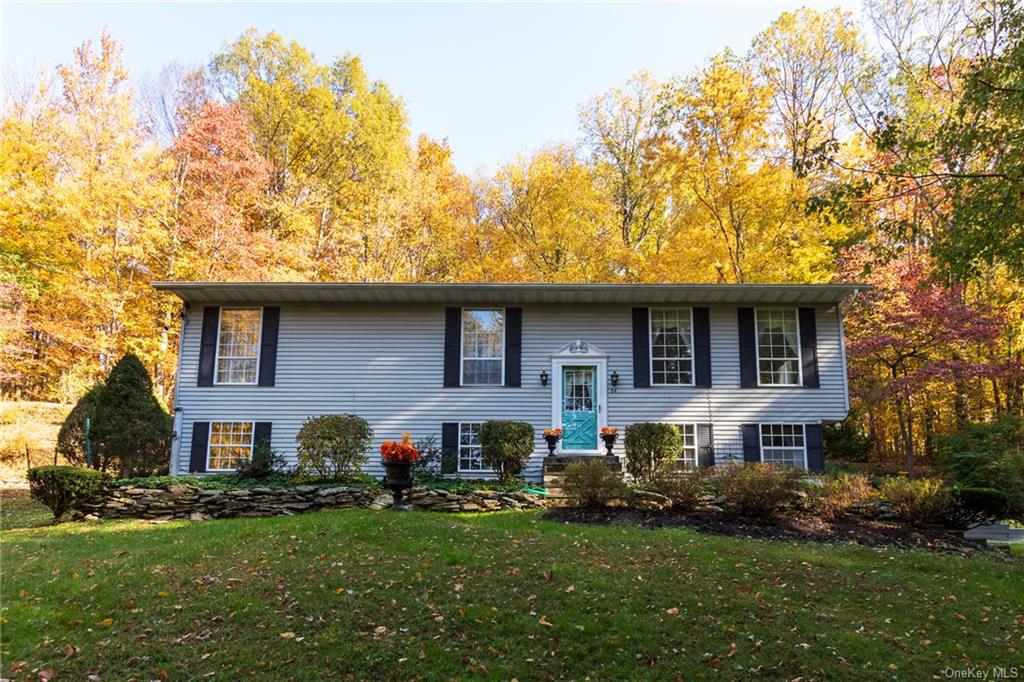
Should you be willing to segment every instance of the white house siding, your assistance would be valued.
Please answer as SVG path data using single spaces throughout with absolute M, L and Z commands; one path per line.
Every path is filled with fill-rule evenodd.
M 523 305 L 522 387 L 443 387 L 444 315 L 443 305 L 282 305 L 275 386 L 197 386 L 202 306 L 194 306 L 184 323 L 178 392 L 182 428 L 172 452 L 172 472 L 187 473 L 193 421 L 272 421 L 272 447 L 294 463 L 296 454 L 295 434 L 308 416 L 347 412 L 367 418 L 377 437 L 366 470 L 374 476 L 383 472 L 375 453 L 381 440 L 398 438 L 406 430 L 418 438 L 432 434 L 440 445 L 442 423 L 503 418 L 530 421 L 538 434 L 537 446 L 524 474 L 538 479 L 546 449 L 539 432 L 550 425 L 552 381 L 543 388 L 538 377 L 543 369 L 551 373 L 550 355 L 578 338 L 608 354 L 608 375 L 616 371 L 621 379 L 616 393 L 608 386 L 608 424 L 622 428 L 639 420 L 681 423 L 712 422 L 718 458 L 741 452 L 741 424 L 759 422 L 813 423 L 842 419 L 847 411 L 845 373 L 836 306 L 817 306 L 817 342 L 820 389 L 798 387 L 741 389 L 736 305 L 710 307 L 713 388 L 675 387 L 633 388 L 631 306 L 585 305 Z

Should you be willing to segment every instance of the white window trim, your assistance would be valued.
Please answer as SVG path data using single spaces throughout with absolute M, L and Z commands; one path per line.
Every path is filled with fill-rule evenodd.
M 482 307 L 480 308 L 460 308 L 460 361 L 459 365 L 460 375 L 459 382 L 460 386 L 473 386 L 492 387 L 505 385 L 505 366 L 507 322 L 506 307 Z M 502 332 L 501 365 L 500 380 L 496 383 L 465 383 L 464 376 L 465 360 L 485 360 L 492 361 L 496 358 L 467 358 L 464 354 L 464 318 L 466 312 L 489 312 L 491 311 L 500 311 L 502 318 Z
M 688 423 L 683 423 L 676 425 L 679 429 L 680 435 L 683 441 L 685 451 L 685 434 L 683 430 L 684 427 L 693 427 L 694 449 L 694 469 L 700 469 L 700 449 L 698 429 L 698 423 Z M 680 459 L 684 459 L 681 456 Z
M 226 385 L 247 386 L 258 385 L 259 379 L 259 373 L 262 349 L 262 332 L 264 315 L 265 311 L 263 306 L 234 306 L 220 308 L 218 312 L 218 327 L 215 348 L 215 352 L 213 372 L 213 381 L 214 385 Z M 226 310 L 260 310 L 260 316 L 259 327 L 256 347 L 257 351 L 256 356 L 256 375 L 254 380 L 250 382 L 228 382 L 219 380 L 220 342 L 222 314 Z
M 483 424 L 483 421 L 470 421 L 468 422 L 458 422 L 458 439 L 456 453 L 457 473 L 474 474 L 486 474 L 493 473 L 492 469 L 487 468 L 482 459 L 482 447 L 481 450 L 481 469 L 462 469 L 461 463 L 462 459 L 461 454 L 463 447 L 461 440 L 461 429 L 463 425 L 477 424 L 479 426 Z
M 803 470 L 808 471 L 808 463 L 807 440 L 806 425 L 802 423 L 786 422 L 764 422 L 758 424 L 758 437 L 759 455 L 761 463 L 765 463 L 763 449 L 764 449 L 763 440 L 763 427 L 768 426 L 799 426 L 803 436 Z
M 227 419 L 218 421 L 210 421 L 207 443 L 206 456 L 206 472 L 210 473 L 233 472 L 238 470 L 236 468 L 220 469 L 215 469 L 210 467 L 213 429 L 213 424 L 234 423 L 250 424 L 250 458 L 255 446 L 255 421 Z
M 767 306 L 760 308 L 754 307 L 755 360 L 755 369 L 758 387 L 781 388 L 799 388 L 803 386 L 802 360 L 802 355 L 799 313 L 799 309 L 790 307 Z M 760 349 L 758 329 L 758 311 L 763 309 L 766 310 L 770 309 L 781 310 L 793 310 L 795 314 L 796 328 L 796 338 L 798 379 L 796 383 L 789 384 L 769 383 L 762 383 L 760 376 Z
M 651 386 L 670 387 L 691 387 L 695 386 L 695 362 L 694 330 L 693 307 L 653 307 L 648 309 L 648 343 L 649 365 L 649 379 Z M 687 310 L 690 318 L 690 343 L 691 381 L 687 383 L 676 383 L 672 384 L 655 382 L 653 365 L 655 360 L 653 353 L 653 310 Z M 755 320 L 755 331 L 756 329 L 756 318 Z

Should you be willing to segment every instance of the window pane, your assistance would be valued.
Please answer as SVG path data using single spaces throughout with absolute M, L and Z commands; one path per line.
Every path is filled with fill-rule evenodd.
M 207 470 L 236 469 L 240 460 L 250 458 L 252 453 L 253 435 L 253 422 L 213 422 L 210 426 L 209 455 L 207 466 Z
M 805 451 L 804 428 L 802 424 L 762 424 L 761 429 L 761 450 L 763 462 L 770 464 L 791 466 L 804 468 Z
M 695 469 L 698 463 L 695 425 L 691 424 L 686 424 L 679 427 L 683 442 L 682 458 L 687 469 Z
M 799 369 L 799 349 L 797 315 L 795 309 L 757 308 L 756 315 L 758 365 L 759 383 L 767 385 L 798 385 L 800 380 Z
M 503 310 L 463 310 L 463 345 L 462 349 L 463 365 L 463 384 L 502 384 L 502 360 L 504 356 L 503 321 Z
M 459 440 L 458 467 L 460 471 L 480 471 L 484 469 L 478 435 L 480 423 L 460 423 Z
M 217 354 L 217 368 L 216 377 L 218 383 L 255 383 L 257 379 L 257 370 L 262 313 L 261 309 L 221 309 Z
M 692 321 L 690 308 L 668 309 L 655 308 L 650 310 L 651 320 L 651 342 L 652 374 L 653 384 L 692 384 Z

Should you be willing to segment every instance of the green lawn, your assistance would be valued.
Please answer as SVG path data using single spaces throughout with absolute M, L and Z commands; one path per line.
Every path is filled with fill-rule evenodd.
M 2 540 L 2 656 L 5 678 L 36 679 L 46 669 L 57 679 L 200 679 L 235 679 L 252 675 L 275 679 L 550 678 L 652 679 L 737 677 L 754 670 L 767 678 L 930 678 L 948 667 L 1024 665 L 1024 559 L 1006 562 L 844 546 L 777 543 L 703 536 L 688 530 L 572 526 L 543 521 L 533 512 L 474 516 L 335 510 L 290 517 L 154 525 L 133 521 L 5 529 Z

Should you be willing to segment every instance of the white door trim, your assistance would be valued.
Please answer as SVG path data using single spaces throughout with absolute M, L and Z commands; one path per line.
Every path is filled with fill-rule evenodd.
M 596 371 L 597 411 L 597 421 L 598 437 L 601 427 L 607 425 L 607 358 L 582 357 L 553 357 L 551 363 L 552 387 L 551 397 L 552 405 L 552 423 L 554 428 L 562 428 L 562 400 L 563 368 L 569 366 L 594 367 Z M 579 455 L 597 455 L 604 454 L 599 436 L 596 440 L 596 448 L 592 450 L 563 450 L 561 440 L 556 450 L 556 454 Z

